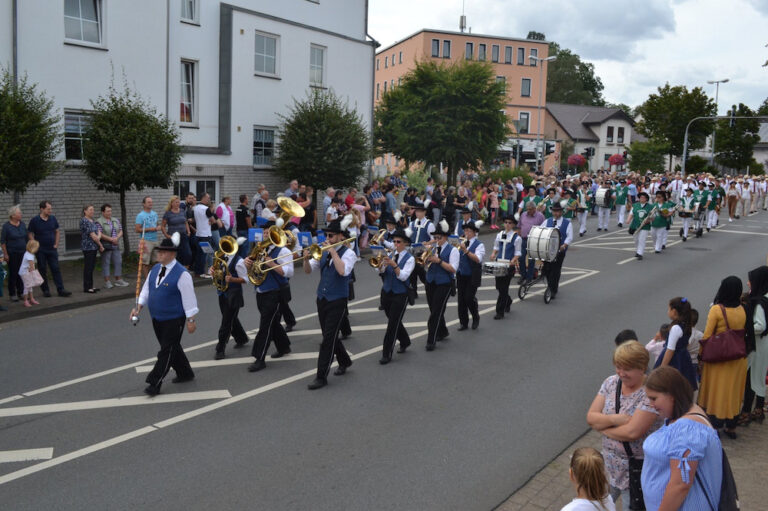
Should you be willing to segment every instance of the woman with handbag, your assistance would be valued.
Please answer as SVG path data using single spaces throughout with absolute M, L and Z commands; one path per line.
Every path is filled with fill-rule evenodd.
M 642 442 L 649 433 L 660 426 L 658 415 L 647 399 L 643 385 L 650 357 L 648 351 L 638 341 L 627 341 L 616 348 L 613 355 L 613 362 L 617 373 L 605 379 L 587 414 L 587 422 L 594 429 L 602 434 L 602 453 L 605 461 L 612 498 L 616 501 L 621 495 L 623 510 L 643 509 L 640 476 L 643 460 Z
M 645 385 L 648 398 L 658 412 L 666 421 L 663 427 L 649 436 L 643 444 L 645 459 L 642 471 L 642 487 L 647 511 L 655 511 L 659 509 L 689 511 L 716 510 L 719 503 L 723 476 L 723 451 L 717 432 L 710 424 L 703 410 L 693 402 L 693 390 L 686 378 L 674 368 L 666 366 L 655 369 L 648 377 Z
M 714 427 L 718 429 L 724 426 L 724 432 L 730 439 L 736 439 L 736 418 L 739 413 L 747 371 L 746 344 L 744 338 L 747 314 L 741 303 L 742 283 L 737 276 L 729 276 L 722 281 L 712 306 L 709 311 L 700 349 L 701 380 L 697 404 L 706 411 Z

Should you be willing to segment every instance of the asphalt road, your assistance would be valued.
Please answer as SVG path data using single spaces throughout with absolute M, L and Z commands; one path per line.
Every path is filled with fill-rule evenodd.
M 364 262 L 358 266 L 357 300 L 349 304 L 354 334 L 346 343 L 355 363 L 344 377 L 331 376 L 328 387 L 310 393 L 305 386 L 314 376 L 319 333 L 313 298 L 318 276 L 298 273 L 292 282 L 294 311 L 300 323 L 291 335 L 293 356 L 268 363 L 267 369 L 255 374 L 246 372 L 251 344 L 244 350 L 228 349 L 228 358 L 214 364 L 212 358 L 219 317 L 214 288 L 197 289 L 201 310 L 197 332 L 182 339 L 191 360 L 209 364 L 196 369 L 196 381 L 177 385 L 166 382 L 161 395 L 153 400 L 142 394 L 145 367 L 152 364 L 157 345 L 147 315 L 136 328 L 129 325 L 130 300 L 1 325 L 0 338 L 3 349 L 0 394 L 0 507 L 7 509 L 207 509 L 342 509 L 487 510 L 495 507 L 587 429 L 583 415 L 604 378 L 610 374 L 614 334 L 623 328 L 634 328 L 644 343 L 666 319 L 667 301 L 677 295 L 687 296 L 702 314 L 700 329 L 720 280 L 730 274 L 741 276 L 766 261 L 768 214 L 762 212 L 681 244 L 673 228 L 668 247 L 660 256 L 650 251 L 641 263 L 632 259 L 631 237 L 624 232 L 594 233 L 595 217 L 590 218 L 588 236 L 576 239 L 567 256 L 558 299 L 546 306 L 537 287 L 501 321 L 492 320 L 496 292 L 491 278 L 485 278 L 478 296 L 483 317 L 478 331 L 457 332 L 455 298 L 448 308 L 450 337 L 433 352 L 424 351 L 427 312 L 424 293 L 404 319 L 415 344 L 386 367 L 378 364 L 385 320 L 377 308 L 380 281 Z M 259 318 L 251 292 L 241 315 L 246 329 L 256 329 Z M 482 236 L 489 250 L 491 235 Z

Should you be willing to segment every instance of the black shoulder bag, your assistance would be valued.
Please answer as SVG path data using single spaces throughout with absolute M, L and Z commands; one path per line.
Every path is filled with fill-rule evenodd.
M 643 496 L 641 484 L 641 476 L 643 464 L 643 459 L 634 458 L 629 442 L 622 442 L 628 458 L 629 474 L 629 492 L 630 498 L 629 509 L 635 511 L 640 511 L 645 510 L 645 506 Z M 617 383 L 615 406 L 616 414 L 620 413 L 620 402 L 622 383 L 620 378 Z

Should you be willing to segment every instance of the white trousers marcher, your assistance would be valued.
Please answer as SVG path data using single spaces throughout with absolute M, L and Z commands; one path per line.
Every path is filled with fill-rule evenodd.
M 636 253 L 641 256 L 643 255 L 649 231 L 641 229 L 635 235 Z
M 598 207 L 598 229 L 603 229 L 607 230 L 609 226 L 611 209 L 604 207 Z
M 707 212 L 707 228 L 713 228 L 717 225 L 718 217 L 716 210 L 712 210 Z
M 735 213 L 735 217 L 746 216 L 748 212 L 748 208 L 749 200 L 748 198 L 740 197 L 738 200 L 736 209 Z
M 688 217 L 686 218 L 682 218 L 683 226 L 683 237 L 687 239 L 688 235 L 692 218 Z
M 577 218 L 579 222 L 579 233 L 582 234 L 586 232 L 586 225 L 588 213 L 588 209 L 587 211 L 581 212 L 577 212 Z
M 660 252 L 664 243 L 663 237 L 663 233 L 667 231 L 665 227 L 651 227 L 651 234 L 654 241 L 654 249 L 656 252 Z
M 626 210 L 626 205 L 620 205 L 616 205 L 617 210 L 618 224 L 619 224 L 623 225 L 625 220 Z

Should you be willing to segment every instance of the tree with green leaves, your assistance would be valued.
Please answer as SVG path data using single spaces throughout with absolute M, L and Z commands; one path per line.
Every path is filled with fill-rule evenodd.
M 179 169 L 181 161 L 181 151 L 178 128 L 166 117 L 158 114 L 153 107 L 125 84 L 122 92 L 111 85 L 107 94 L 91 101 L 93 111 L 83 137 L 84 174 L 101 190 L 119 194 L 122 225 L 127 226 L 126 192 L 133 190 L 139 191 L 151 187 L 169 188 Z M 125 253 L 130 252 L 129 236 L 123 236 Z
M 673 156 L 682 156 L 686 126 L 693 118 L 716 115 L 716 106 L 714 101 L 708 97 L 701 87 L 696 87 L 689 91 L 685 86 L 671 86 L 667 83 L 664 87 L 658 87 L 658 94 L 651 94 L 647 100 L 636 109 L 636 113 L 642 117 L 641 121 L 636 124 L 636 130 L 643 135 L 657 142 L 667 146 L 670 171 Z M 707 120 L 701 120 L 693 123 L 688 131 L 688 151 L 695 150 L 704 147 L 707 136 L 712 132 L 714 122 Z
M 768 98 L 766 98 L 758 109 L 757 111 L 757 115 L 762 116 L 768 116 Z
M 604 106 L 608 108 L 616 108 L 621 110 L 627 114 L 631 118 L 635 117 L 633 108 L 625 104 L 621 103 L 616 103 L 606 102 Z
M 61 148 L 60 116 L 55 114 L 53 101 L 47 98 L 43 92 L 37 90 L 37 85 L 28 83 L 26 76 L 18 80 L 6 69 L 0 69 L 0 193 L 14 192 L 14 203 L 18 201 L 18 195 L 24 192 L 29 186 L 39 183 L 49 175 L 60 164 L 55 160 Z
M 529 31 L 528 35 L 527 35 L 526 39 L 531 40 L 545 41 L 546 37 L 544 33 L 539 32 L 535 31 Z
M 427 166 L 447 163 L 449 184 L 455 184 L 460 168 L 478 168 L 482 162 L 492 160 L 497 154 L 499 145 L 504 141 L 508 133 L 505 116 L 499 112 L 506 107 L 505 83 L 496 81 L 492 66 L 487 62 L 462 60 L 451 64 L 438 64 L 432 61 L 418 62 L 413 70 L 403 77 L 402 84 L 386 93 L 376 109 L 376 129 L 377 150 L 382 153 L 392 153 L 409 162 L 423 161 Z
M 634 172 L 638 172 L 643 174 L 648 171 L 656 173 L 663 172 L 665 155 L 669 152 L 666 145 L 652 140 L 648 141 L 633 141 L 628 148 L 629 166 Z
M 549 42 L 549 55 L 558 57 L 555 60 L 548 62 L 547 75 L 547 101 L 570 104 L 601 106 L 605 104 L 602 94 L 604 86 L 600 78 L 595 75 L 594 64 L 582 62 L 579 55 L 572 53 L 569 49 L 561 48 L 556 42 Z
M 294 104 L 286 116 L 281 116 L 281 125 L 279 129 L 279 149 L 275 164 L 276 172 L 287 179 L 297 179 L 318 189 L 322 189 L 331 186 L 342 188 L 356 186 L 363 175 L 366 162 L 371 157 L 370 134 L 364 125 L 362 117 L 331 91 L 313 90 L 304 101 L 294 100 Z
M 739 171 L 745 171 L 753 161 L 753 153 L 754 147 L 760 140 L 759 133 L 759 119 L 722 119 L 717 122 L 715 141 L 715 156 L 717 163 L 725 167 Z M 728 115 L 748 117 L 757 115 L 745 104 L 734 105 L 729 111 Z
M 686 174 L 696 174 L 706 172 L 709 164 L 709 160 L 701 156 L 697 155 L 693 155 L 688 158 L 686 165 Z

